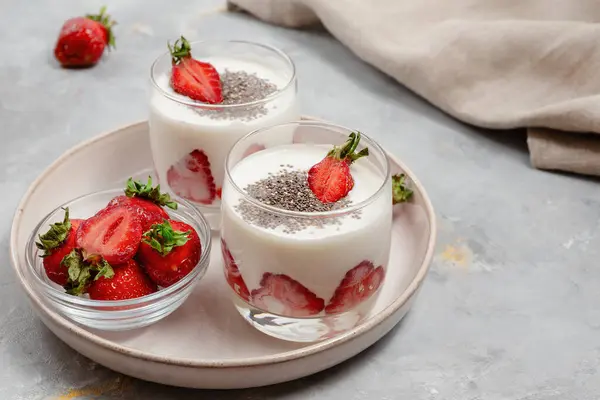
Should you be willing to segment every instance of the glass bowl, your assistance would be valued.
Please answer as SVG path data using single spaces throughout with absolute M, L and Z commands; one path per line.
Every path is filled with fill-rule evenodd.
M 39 250 L 35 244 L 39 235 L 47 231 L 50 224 L 61 221 L 64 216 L 64 208 L 68 207 L 71 219 L 87 219 L 106 206 L 112 198 L 123 194 L 123 189 L 114 189 L 87 194 L 70 201 L 53 210 L 37 225 L 28 240 L 26 249 L 27 273 L 31 275 L 32 287 L 41 293 L 44 301 L 63 316 L 77 323 L 91 328 L 110 331 L 120 331 L 140 328 L 157 322 L 177 309 L 191 293 L 195 285 L 204 275 L 209 264 L 211 247 L 211 230 L 204 216 L 191 203 L 176 197 L 172 199 L 178 203 L 178 210 L 165 209 L 171 218 L 187 223 L 195 229 L 199 236 L 203 248 L 200 260 L 193 270 L 178 282 L 166 288 L 161 288 L 155 293 L 134 299 L 110 301 L 96 300 L 67 294 L 63 288 L 50 280 L 45 272 Z

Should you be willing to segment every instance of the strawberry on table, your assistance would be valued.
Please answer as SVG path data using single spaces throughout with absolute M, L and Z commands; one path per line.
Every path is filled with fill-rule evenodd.
M 65 67 L 87 67 L 92 66 L 98 62 L 107 46 L 111 47 L 115 47 L 115 39 L 112 31 L 115 21 L 112 21 L 109 15 L 105 14 L 106 8 L 102 7 L 99 14 L 72 18 L 64 22 L 59 35 L 54 51 L 54 55 L 61 65 Z
M 333 314 L 351 310 L 363 301 L 367 299 L 378 290 L 384 278 L 385 273 L 382 266 L 375 268 L 373 263 L 365 260 L 349 271 L 345 275 L 325 309 L 326 314 Z
M 196 149 L 186 155 L 174 165 L 171 166 L 167 172 L 167 182 L 172 191 L 179 196 L 194 202 L 208 205 L 213 203 L 217 195 L 216 185 L 211 170 L 211 165 L 207 156 L 202 150 Z
M 335 202 L 345 197 L 352 189 L 354 185 L 354 180 L 351 174 L 350 165 L 356 160 L 369 154 L 367 147 L 357 153 L 355 152 L 359 144 L 361 135 L 360 132 L 354 132 L 349 135 L 349 138 L 343 146 L 336 146 L 328 153 L 324 159 L 312 167 L 308 173 L 308 184 L 310 189 L 321 202 L 326 203 L 330 203 Z
M 151 177 L 148 177 L 148 182 L 144 184 L 129 177 L 125 191 L 125 195 L 118 196 L 112 199 L 107 206 L 107 208 L 120 205 L 130 207 L 139 215 L 143 232 L 147 231 L 153 224 L 161 222 L 170 217 L 162 207 L 165 206 L 175 210 L 177 209 L 177 203 L 171 200 L 169 194 L 160 192 L 160 184 L 153 188 Z
M 201 243 L 198 235 L 192 226 L 180 221 L 166 220 L 162 223 L 153 225 L 151 229 L 144 233 L 137 255 L 137 259 L 142 265 L 152 280 L 160 286 L 167 287 L 179 281 L 195 268 L 201 257 Z
M 182 35 L 172 46 L 168 44 L 172 59 L 171 85 L 174 91 L 182 95 L 201 102 L 212 104 L 220 103 L 223 101 L 222 90 L 222 86 L 219 74 L 211 64 L 197 60 L 192 57 L 190 44 Z
M 121 205 L 106 208 L 81 223 L 76 235 L 76 246 L 82 249 L 84 258 L 88 261 L 101 257 L 111 265 L 123 264 L 134 256 L 139 246 L 143 232 L 139 215 L 130 207 Z
M 123 300 L 137 298 L 154 293 L 158 290 L 156 284 L 148 277 L 144 271 L 135 260 L 128 260 L 126 263 L 114 266 L 112 276 L 101 275 L 96 277 L 90 284 L 87 290 L 90 298 L 94 300 Z
M 246 301 L 249 301 L 250 294 L 246 284 L 242 277 L 236 262 L 227 245 L 225 241 L 221 237 L 221 247 L 225 268 L 225 274 L 226 280 L 230 286 L 236 293 L 239 296 Z
M 251 292 L 251 304 L 263 310 L 277 314 L 293 317 L 304 317 L 318 314 L 324 309 L 324 300 L 318 297 L 308 289 L 300 283 L 286 275 L 280 274 L 264 273 L 260 283 L 260 288 L 256 289 Z
M 68 279 L 68 271 L 61 263 L 64 257 L 72 251 L 75 247 L 76 232 L 79 226 L 82 221 L 78 219 L 70 220 L 69 215 L 69 209 L 66 207 L 63 221 L 52 224 L 49 230 L 44 234 L 39 236 L 39 242 L 36 243 L 37 248 L 44 251 L 42 255 L 43 259 L 43 264 L 46 274 L 50 280 L 62 286 L 66 284 Z

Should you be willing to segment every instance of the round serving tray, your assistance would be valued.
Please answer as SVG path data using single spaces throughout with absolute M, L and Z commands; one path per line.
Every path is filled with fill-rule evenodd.
M 372 312 L 360 325 L 348 332 L 324 341 L 310 344 L 292 343 L 268 337 L 248 325 L 236 311 L 228 296 L 222 270 L 218 237 L 214 237 L 211 263 L 207 273 L 186 302 L 175 312 L 160 322 L 145 328 L 126 332 L 101 332 L 82 327 L 62 317 L 49 307 L 26 279 L 24 253 L 26 241 L 36 224 L 55 207 L 75 197 L 98 190 L 119 187 L 129 176 L 144 179 L 152 168 L 147 122 L 139 122 L 90 139 L 67 151 L 43 172 L 31 185 L 18 206 L 12 225 L 10 247 L 11 260 L 19 281 L 36 312 L 47 327 L 72 348 L 106 367 L 137 378 L 175 386 L 224 389 L 255 387 L 283 382 L 313 374 L 351 358 L 377 341 L 394 327 L 405 315 L 425 278 L 431 261 L 436 237 L 435 214 L 426 192 L 414 175 L 399 161 L 389 154 L 393 170 L 407 174 L 415 193 L 410 202 L 395 206 L 391 257 L 386 280 Z

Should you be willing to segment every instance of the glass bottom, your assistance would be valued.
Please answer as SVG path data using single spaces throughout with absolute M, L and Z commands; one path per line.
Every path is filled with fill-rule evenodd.
M 294 342 L 316 342 L 331 338 L 354 328 L 362 321 L 372 307 L 376 299 L 376 294 L 356 308 L 341 314 L 299 318 L 287 317 L 270 313 L 254 307 L 233 293 L 232 299 L 237 310 L 243 318 L 255 328 L 265 334 L 278 339 Z

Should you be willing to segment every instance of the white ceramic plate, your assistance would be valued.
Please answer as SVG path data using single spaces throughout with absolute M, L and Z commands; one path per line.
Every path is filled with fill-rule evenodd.
M 198 388 L 244 388 L 268 385 L 300 378 L 323 370 L 352 357 L 377 341 L 397 324 L 406 313 L 426 275 L 432 258 L 436 232 L 434 211 L 425 191 L 414 176 L 402 163 L 390 156 L 394 172 L 404 171 L 412 181 L 415 193 L 411 202 L 396 207 L 394 214 L 391 259 L 387 277 L 372 313 L 355 329 L 339 336 L 314 344 L 299 344 L 282 341 L 266 336 L 248 325 L 234 308 L 226 292 L 227 288 L 223 277 L 218 238 L 214 238 L 211 264 L 206 275 L 186 302 L 175 312 L 155 325 L 129 332 L 109 333 L 83 328 L 65 319 L 49 308 L 24 278 L 24 249 L 28 236 L 37 223 L 55 207 L 75 197 L 97 190 L 121 186 L 129 176 L 145 178 L 152 169 L 147 123 L 141 122 L 93 138 L 68 151 L 52 164 L 30 187 L 16 211 L 11 232 L 11 261 L 20 281 L 35 310 L 47 327 L 76 351 L 111 369 L 142 379 L 170 385 Z

